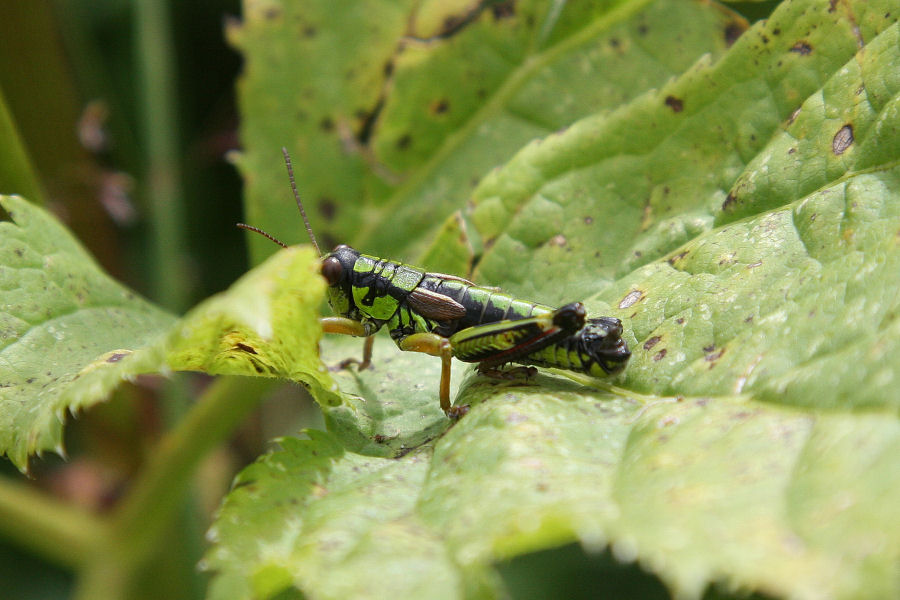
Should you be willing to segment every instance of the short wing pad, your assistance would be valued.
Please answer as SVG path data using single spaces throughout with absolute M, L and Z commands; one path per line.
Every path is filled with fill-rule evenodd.
M 461 318 L 467 314 L 464 306 L 449 297 L 423 288 L 417 287 L 406 296 L 407 305 L 416 313 L 428 319 L 439 321 L 449 321 Z

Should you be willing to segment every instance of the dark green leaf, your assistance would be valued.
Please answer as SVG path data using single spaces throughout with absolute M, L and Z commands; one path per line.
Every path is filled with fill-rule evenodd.
M 151 348 L 174 323 L 174 318 L 157 309 L 105 275 L 73 237 L 45 211 L 16 196 L 2 196 L 0 202 L 14 222 L 0 222 L 0 289 L 4 290 L 0 326 L 2 333 L 2 359 L 0 363 L 0 449 L 21 469 L 26 469 L 28 455 L 50 449 L 62 453 L 62 425 L 68 412 L 74 413 L 104 399 L 123 378 L 158 370 L 162 355 Z

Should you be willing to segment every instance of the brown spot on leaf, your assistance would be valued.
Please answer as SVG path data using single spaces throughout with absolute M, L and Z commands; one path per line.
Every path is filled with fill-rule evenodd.
M 657 362 L 661 360 L 665 357 L 667 353 L 667 349 L 663 349 L 653 356 L 653 361 Z
M 674 266 L 676 262 L 677 262 L 685 258 L 689 253 L 686 249 L 673 256 L 668 259 L 667 261 L 670 265 Z
M 584 219 L 585 226 L 586 225 L 590 225 L 592 224 L 594 220 L 593 217 L 589 216 L 585 216 Z
M 320 129 L 325 132 L 330 132 L 334 130 L 335 124 L 333 120 L 330 117 L 326 116 L 320 120 L 319 125 Z
M 671 95 L 670 95 L 665 98 L 665 104 L 670 108 L 676 113 L 679 113 L 683 111 L 683 101 L 680 99 Z
M 644 350 L 650 350 L 654 346 L 661 340 L 661 336 L 653 336 L 645 341 L 643 345 Z
M 105 359 L 105 362 L 110 363 L 116 363 L 120 361 L 124 358 L 130 354 L 127 352 L 114 352 Z
M 308 25 L 304 27 L 302 32 L 304 37 L 309 38 L 314 37 L 317 33 L 316 26 Z
M 805 56 L 811 54 L 813 50 L 812 46 L 807 42 L 803 40 L 800 40 L 793 45 L 788 51 L 799 54 Z
M 680 325 L 684 324 L 685 320 L 684 318 L 678 317 L 675 322 Z
M 832 141 L 832 150 L 834 155 L 838 156 L 844 153 L 852 144 L 854 140 L 852 125 L 846 124 L 836 133 Z
M 722 205 L 722 210 L 725 211 L 731 210 L 732 206 L 737 202 L 737 199 L 733 192 L 730 191 L 727 195 L 725 200 Z
M 234 349 L 242 351 L 247 353 L 256 355 L 257 353 L 253 347 L 243 343 L 239 342 L 235 344 Z
M 429 108 L 430 112 L 435 115 L 445 113 L 449 108 L 449 103 L 447 99 L 442 98 L 432 102 Z
M 397 140 L 396 145 L 398 149 L 402 150 L 406 150 L 410 146 L 412 142 L 412 138 L 410 134 L 404 134 Z
M 704 360 L 711 363 L 710 368 L 714 367 L 716 361 L 724 354 L 725 350 L 724 348 L 714 353 L 708 353 L 704 358 Z

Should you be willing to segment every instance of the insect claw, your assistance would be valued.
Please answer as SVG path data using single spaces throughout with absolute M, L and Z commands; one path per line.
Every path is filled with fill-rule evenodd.
M 335 372 L 348 369 L 352 365 L 357 365 L 357 372 L 367 369 L 371 366 L 371 362 L 367 360 L 360 361 L 360 360 L 353 358 L 349 358 L 329 367 L 329 371 Z
M 452 407 L 445 411 L 448 418 L 455 421 L 458 420 L 469 412 L 470 406 L 468 405 L 458 405 Z

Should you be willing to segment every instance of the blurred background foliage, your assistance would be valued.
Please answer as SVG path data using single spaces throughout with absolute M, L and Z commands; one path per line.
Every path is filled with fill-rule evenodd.
M 0 120 L 7 115 L 28 156 L 0 156 L 0 193 L 19 193 L 50 208 L 87 247 L 108 273 L 176 314 L 227 286 L 247 269 L 245 237 L 233 224 L 242 219 L 240 178 L 226 158 L 229 151 L 239 148 L 239 119 L 233 95 L 242 60 L 224 41 L 224 21 L 240 17 L 240 0 L 196 0 L 185 2 L 142 0 L 31 0 L 0 3 Z M 153 379 L 121 387 L 112 401 L 71 422 L 67 432 L 68 461 L 50 455 L 33 462 L 31 487 L 91 512 L 103 513 L 116 503 L 156 439 L 180 413 L 180 407 L 208 383 L 201 376 L 179 376 L 173 386 Z M 297 387 L 278 390 L 226 449 L 211 454 L 197 477 L 194 497 L 171 533 L 165 552 L 148 567 L 142 597 L 196 598 L 204 595 L 205 577 L 194 568 L 203 551 L 202 533 L 235 471 L 265 450 L 268 438 L 319 423 L 318 410 L 298 401 Z M 518 559 L 500 570 L 515 597 L 542 597 L 541 581 L 567 581 L 571 597 L 667 597 L 661 583 L 635 566 L 621 566 L 607 554 L 588 558 L 575 546 Z M 76 582 L 70 572 L 0 540 L 0 598 L 69 598 Z M 731 5 L 752 22 L 770 13 L 775 2 Z M 22 479 L 7 461 L 0 461 L 3 478 Z M 34 176 L 9 166 L 23 158 Z

